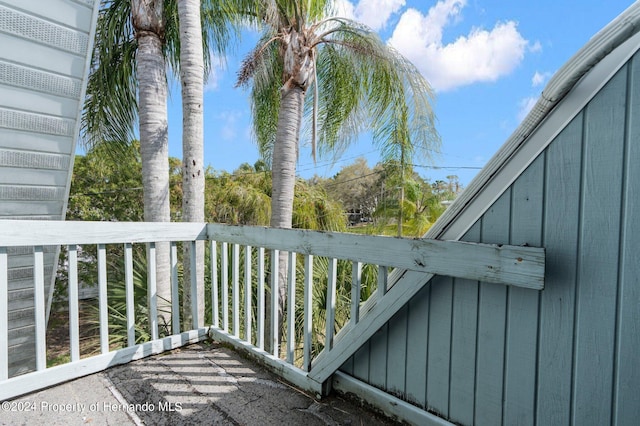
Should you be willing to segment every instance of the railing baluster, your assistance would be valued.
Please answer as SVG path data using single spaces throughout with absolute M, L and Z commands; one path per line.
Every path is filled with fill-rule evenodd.
M 70 356 L 72 362 L 80 360 L 79 343 L 79 334 L 78 281 L 77 256 L 77 245 L 68 245 L 68 282 L 69 286 L 68 291 L 69 315 Z
M 125 267 L 125 280 L 126 302 L 127 332 L 127 344 L 129 347 L 135 345 L 135 307 L 134 296 L 133 273 L 133 264 L 132 243 L 124 243 Z
M 0 381 L 8 379 L 8 259 L 6 247 L 0 247 Z
M 334 319 L 335 319 L 336 297 L 337 275 L 337 261 L 334 257 L 329 259 L 327 294 L 326 317 L 326 328 L 325 347 L 327 350 L 331 350 L 333 346 L 333 340 L 335 328 Z
M 196 241 L 191 241 L 190 244 L 191 245 L 189 253 L 190 253 L 190 275 L 191 299 L 192 321 L 192 329 L 199 329 L 200 320 L 198 317 L 198 301 L 197 274 L 197 245 Z
M 265 278 L 265 270 L 264 263 L 265 249 L 259 246 L 258 251 L 257 265 L 258 273 L 257 309 L 257 345 L 259 349 L 264 350 L 264 329 L 265 307 L 265 288 L 264 284 Z
M 296 252 L 289 252 L 288 261 L 288 280 L 287 320 L 288 321 L 287 326 L 288 333 L 287 334 L 287 361 L 292 364 L 294 363 L 295 340 L 295 298 L 296 276 Z
M 157 302 L 157 291 L 156 268 L 156 247 L 154 242 L 150 242 L 147 247 L 148 279 L 148 296 L 149 318 L 151 337 L 152 341 L 158 339 L 158 325 Z
M 218 305 L 219 301 L 218 288 L 218 276 L 217 253 L 217 242 L 212 240 L 210 243 L 211 272 L 212 314 L 212 321 L 215 328 L 219 328 L 219 309 Z
M 350 320 L 355 324 L 359 323 L 360 305 L 361 292 L 362 278 L 362 263 L 358 262 L 353 262 L 352 267 L 352 283 L 351 287 L 352 291 L 351 298 L 351 315 Z
M 35 343 L 36 355 L 36 368 L 38 371 L 46 369 L 46 314 L 44 288 L 44 267 L 43 246 L 36 246 L 34 249 L 34 292 L 35 326 L 35 335 L 36 339 Z
M 181 328 L 180 323 L 180 309 L 179 292 L 178 269 L 178 263 L 177 242 L 170 242 L 170 262 L 171 284 L 172 319 L 172 334 L 176 335 L 180 333 Z
M 232 308 L 233 330 L 233 337 L 239 338 L 240 333 L 239 326 L 239 244 L 233 244 L 232 249 L 232 299 Z
M 106 257 L 106 248 L 104 244 L 97 244 L 98 258 L 98 277 L 99 299 L 99 315 L 100 341 L 101 353 L 105 354 L 109 352 L 108 316 L 107 291 L 107 280 Z
M 378 270 L 377 287 L 381 295 L 385 295 L 387 293 L 388 289 L 388 268 L 385 266 L 378 266 Z
M 304 336 L 303 359 L 303 371 L 309 371 L 311 366 L 312 327 L 313 299 L 313 255 L 305 255 L 304 296 Z
M 229 328 L 229 324 L 228 311 L 229 307 L 228 282 L 228 244 L 224 241 L 221 248 L 222 252 L 221 266 L 222 290 L 222 303 L 223 331 L 228 332 Z
M 279 327 L 278 316 L 279 272 L 279 250 L 272 250 L 271 286 L 271 333 L 270 338 L 272 353 L 274 356 L 279 357 L 278 329 Z
M 245 247 L 245 263 L 244 267 L 245 289 L 245 339 L 248 343 L 252 343 L 252 278 L 251 273 L 252 251 L 251 246 L 247 245 Z

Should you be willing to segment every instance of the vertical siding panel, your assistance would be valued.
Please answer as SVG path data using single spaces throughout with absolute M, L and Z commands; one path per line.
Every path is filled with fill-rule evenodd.
M 407 327 L 408 309 L 406 304 L 397 314 L 393 316 L 389 322 L 388 331 L 388 344 L 387 381 L 386 388 L 387 392 L 399 397 L 404 397 L 405 391 L 406 362 L 407 356 Z
M 640 317 L 640 284 L 638 280 L 640 276 L 640 263 L 637 258 L 640 251 L 640 213 L 640 167 L 638 163 L 640 156 L 640 120 L 637 116 L 640 112 L 640 59 L 637 54 L 630 67 L 631 79 L 628 116 L 629 122 L 629 131 L 626 142 L 626 184 L 624 195 L 625 202 L 623 214 L 621 266 L 620 275 L 618 330 L 616 354 L 617 367 L 614 392 L 616 396 L 614 411 L 616 423 L 620 425 L 635 424 L 640 418 L 640 406 L 638 394 L 640 387 Z
M 453 278 L 449 277 L 435 276 L 431 282 L 431 292 L 429 314 L 429 320 L 427 382 L 427 407 L 443 416 L 448 418 L 448 407 L 451 331 L 452 295 Z
M 353 376 L 358 379 L 368 383 L 369 377 L 369 351 L 370 343 L 368 340 L 363 346 L 356 351 L 353 357 Z
M 351 356 L 350 358 L 346 360 L 340 368 L 339 370 L 349 375 L 354 376 L 353 368 L 354 360 L 354 356 Z
M 505 358 L 505 386 L 503 423 L 507 425 L 530 425 L 534 424 L 536 373 L 538 299 L 540 291 L 515 287 L 510 287 L 508 297 L 507 344 Z M 544 176 L 544 156 L 540 155 L 518 178 L 512 186 L 512 196 L 510 244 L 540 246 L 542 229 Z
M 502 425 L 503 374 L 506 316 L 506 307 L 507 287 L 499 284 L 481 283 L 478 308 L 478 332 L 476 372 L 475 425 Z M 482 243 L 507 243 L 509 239 L 510 195 L 510 190 L 507 190 L 482 217 Z
M 449 420 L 462 424 L 473 424 L 474 413 L 475 368 L 478 301 L 478 282 L 464 279 L 455 279 L 453 293 L 453 310 L 451 346 L 451 359 L 449 409 Z M 476 242 L 480 241 L 480 222 L 477 222 L 466 234 L 461 240 L 465 241 Z
M 406 396 L 407 400 L 420 406 L 425 407 L 426 401 L 427 353 L 429 306 L 431 284 L 423 287 L 409 302 L 407 339 L 406 384 Z
M 618 270 L 621 192 L 621 176 L 624 135 L 626 72 L 626 66 L 619 71 L 590 103 L 585 110 L 584 162 L 581 211 L 582 219 L 580 234 L 580 251 L 578 275 L 576 342 L 574 374 L 574 423 L 579 424 L 609 424 L 611 420 L 613 361 Z
M 546 154 L 546 183 L 543 245 L 546 249 L 545 286 L 540 298 L 540 321 L 538 366 L 537 424 L 542 425 L 556 424 L 567 425 L 570 421 L 571 380 L 576 274 L 578 228 L 583 116 L 580 114 L 569 124 L 549 147 Z
M 387 351 L 387 350 L 388 322 L 370 338 L 369 362 L 369 384 L 382 389 L 386 388 Z

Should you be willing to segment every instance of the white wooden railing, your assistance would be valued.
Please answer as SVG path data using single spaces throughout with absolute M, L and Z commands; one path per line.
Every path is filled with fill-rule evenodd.
M 213 292 L 213 325 L 209 333 L 215 338 L 226 341 L 255 355 L 296 385 L 321 395 L 327 392 L 331 375 L 358 349 L 361 343 L 354 345 L 356 335 L 359 342 L 365 341 L 409 299 L 420 287 L 406 288 L 400 279 L 406 270 L 425 272 L 424 286 L 431 273 L 542 290 L 544 282 L 544 250 L 540 248 L 505 246 L 448 241 L 396 238 L 348 234 L 208 224 L 207 231 L 213 257 L 220 246 L 221 254 L 221 312 L 217 312 L 219 295 Z M 263 303 L 265 290 L 265 252 L 270 253 L 271 271 L 277 271 L 280 251 L 288 253 L 288 282 L 277 282 L 275 274 L 270 274 L 269 288 L 287 287 L 286 315 L 284 327 L 277 323 L 278 316 L 274 313 L 277 291 L 271 291 L 271 312 L 266 315 Z M 367 299 L 363 296 L 362 271 L 365 264 L 377 272 L 375 292 Z M 336 322 L 337 288 L 349 285 L 347 318 Z M 245 253 L 243 273 L 244 296 L 257 293 L 256 318 L 249 317 L 254 311 L 251 305 L 252 298 L 245 296 L 243 307 L 238 296 L 241 292 L 239 254 L 242 246 Z M 323 257 L 329 265 L 324 276 L 314 275 L 314 259 Z M 325 310 L 325 330 L 320 330 L 312 321 L 316 309 Z M 347 279 L 338 280 L 337 267 L 339 260 L 351 272 Z M 323 289 L 324 306 L 318 307 L 313 298 L 318 296 L 313 287 L 320 284 Z M 322 352 L 313 356 L 312 345 L 315 341 L 323 344 Z M 255 277 L 248 253 L 257 252 Z M 301 277 L 296 277 L 296 264 L 299 257 L 303 257 Z M 266 317 L 270 318 L 271 335 L 264 337 Z M 296 286 L 302 286 L 303 302 L 297 302 Z M 294 314 L 302 307 L 303 321 L 296 321 Z M 232 321 L 227 316 L 230 293 Z M 265 337 L 271 343 L 269 352 L 265 351 Z M 282 342 L 277 338 L 276 330 L 282 330 Z M 231 262 L 226 256 L 231 244 Z M 231 281 L 226 274 L 230 269 L 232 273 Z
M 328 379 L 357 348 L 349 342 L 353 335 L 363 340 L 379 322 L 392 315 L 396 305 L 418 289 L 403 290 L 400 278 L 405 270 L 425 272 L 425 283 L 431 273 L 540 289 L 544 282 L 544 249 L 537 248 L 407 239 L 213 224 L 20 221 L 0 221 L 0 401 L 44 387 L 102 370 L 109 367 L 211 337 L 225 341 L 252 354 L 274 369 L 286 379 L 305 389 L 321 394 L 327 391 Z M 7 371 L 8 320 L 9 260 L 7 249 L 16 246 L 33 246 L 35 303 L 36 372 L 9 378 Z M 42 246 L 65 246 L 68 251 L 70 342 L 70 363 L 46 368 L 44 282 Z M 178 305 L 178 258 L 176 242 L 194 243 L 200 240 L 208 240 L 210 296 L 204 303 L 211 318 L 211 326 L 181 330 Z M 77 246 L 97 246 L 101 354 L 82 359 L 78 349 Z M 126 348 L 111 351 L 109 347 L 105 244 L 122 244 L 126 277 L 128 337 Z M 132 244 L 145 244 L 147 248 L 150 341 L 136 344 L 133 334 Z M 162 242 L 171 242 L 170 272 L 172 283 L 172 336 L 158 338 L 154 245 Z M 363 265 L 376 276 L 376 291 L 365 301 L 362 279 Z M 287 304 L 281 325 L 275 312 L 279 286 L 287 289 Z M 277 282 L 278 252 L 287 252 L 288 267 L 287 282 Z M 313 321 L 318 310 L 324 311 L 322 331 Z M 313 273 L 321 260 L 327 271 L 323 274 Z M 336 322 L 336 310 L 342 306 L 341 320 Z M 192 313 L 196 313 L 197 300 L 193 298 Z M 319 354 L 314 354 L 313 347 L 323 349 Z M 338 262 L 343 272 L 338 278 Z M 339 291 L 349 285 L 350 292 Z M 198 284 L 194 280 L 190 284 L 192 289 Z M 321 285 L 324 292 L 320 295 L 317 291 Z

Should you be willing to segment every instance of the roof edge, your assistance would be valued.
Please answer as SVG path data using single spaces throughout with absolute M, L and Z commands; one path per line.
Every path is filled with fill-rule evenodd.
M 596 34 L 557 71 L 547 84 L 540 97 L 530 112 L 503 145 L 489 161 L 463 192 L 425 234 L 422 238 L 445 239 L 456 239 L 462 235 L 445 235 L 449 227 L 466 207 L 473 202 L 481 191 L 498 173 L 506 161 L 513 156 L 541 124 L 548 115 L 591 69 L 614 50 L 640 31 L 640 2 L 636 2 L 628 8 Z M 469 227 L 474 224 L 470 222 Z

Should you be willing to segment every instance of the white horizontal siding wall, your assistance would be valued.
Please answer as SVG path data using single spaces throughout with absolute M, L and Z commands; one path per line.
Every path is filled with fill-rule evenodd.
M 0 219 L 64 219 L 79 126 L 78 122 L 83 101 L 99 0 L 0 0 Z M 34 360 L 33 329 L 34 318 L 33 295 L 33 257 L 31 248 L 21 248 L 9 253 L 9 348 L 10 376 L 32 368 Z M 56 246 L 45 249 L 45 272 L 47 276 L 45 294 L 49 306 L 57 254 Z

